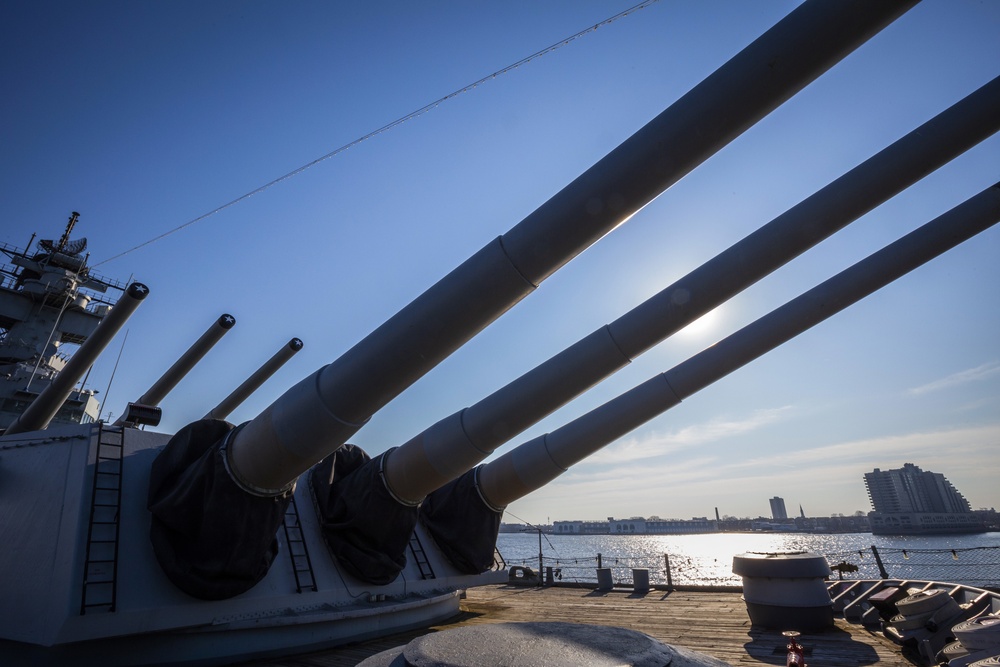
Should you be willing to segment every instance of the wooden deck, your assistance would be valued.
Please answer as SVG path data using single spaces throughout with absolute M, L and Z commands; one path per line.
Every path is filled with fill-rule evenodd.
M 352 667 L 366 658 L 387 649 L 403 645 L 421 634 L 474 624 L 535 621 L 557 621 L 619 626 L 643 632 L 661 641 L 682 646 L 708 654 L 733 665 L 785 665 L 785 639 L 778 632 L 752 629 L 740 593 L 699 591 L 689 592 L 653 590 L 643 596 L 626 589 L 603 592 L 588 589 L 559 587 L 528 588 L 499 585 L 469 589 L 461 614 L 449 622 L 426 630 L 406 633 L 326 651 L 287 658 L 246 663 L 247 667 Z M 904 657 L 896 646 L 884 638 L 838 619 L 836 628 L 820 633 L 804 633 L 799 642 L 806 647 L 806 663 L 812 667 L 855 667 L 879 663 L 885 667 L 912 667 L 917 663 Z

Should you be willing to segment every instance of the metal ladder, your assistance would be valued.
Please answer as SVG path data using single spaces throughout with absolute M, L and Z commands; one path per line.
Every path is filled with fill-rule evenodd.
M 289 551 L 298 593 L 306 589 L 316 591 L 317 587 L 315 581 L 310 558 L 301 525 L 294 495 L 292 495 L 291 500 L 286 509 L 283 524 L 284 532 Z
M 106 425 L 102 423 L 99 427 L 86 550 L 80 615 L 95 612 L 113 612 L 116 608 L 117 582 L 117 565 L 119 545 L 124 443 L 124 429 L 119 426 Z
M 409 543 L 409 547 L 413 557 L 414 561 L 418 567 L 423 580 L 436 578 L 432 568 L 427 558 L 417 533 L 414 531 L 411 535 Z

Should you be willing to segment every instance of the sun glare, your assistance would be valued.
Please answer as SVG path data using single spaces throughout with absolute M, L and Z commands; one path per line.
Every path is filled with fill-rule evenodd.
M 689 340 L 701 339 L 706 338 L 715 334 L 721 321 L 720 309 L 716 308 L 701 317 L 679 331 L 677 335 Z

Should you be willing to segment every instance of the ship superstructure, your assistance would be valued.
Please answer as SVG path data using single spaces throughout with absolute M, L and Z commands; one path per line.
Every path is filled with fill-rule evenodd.
M 80 214 L 74 212 L 59 240 L 36 239 L 33 234 L 25 249 L 0 243 L 0 250 L 6 257 L 0 272 L 0 430 L 8 427 L 66 366 L 71 348 L 84 343 L 115 304 L 125 285 L 92 272 L 87 264 L 87 238 L 69 239 Z M 53 419 L 52 423 L 89 423 L 99 420 L 99 404 L 95 390 L 79 386 L 72 391 Z

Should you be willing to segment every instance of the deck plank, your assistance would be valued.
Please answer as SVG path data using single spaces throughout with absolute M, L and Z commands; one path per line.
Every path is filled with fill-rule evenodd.
M 569 587 L 528 588 L 501 585 L 470 588 L 461 606 L 462 613 L 445 623 L 423 630 L 414 631 L 311 654 L 245 663 L 249 667 L 352 667 L 369 656 L 405 644 L 415 637 L 431 632 L 484 623 L 542 621 L 559 621 L 623 627 L 643 632 L 663 642 L 683 646 L 718 658 L 736 667 L 785 664 L 784 639 L 779 632 L 752 628 L 740 593 L 725 592 L 653 590 L 642 596 L 623 589 L 605 592 Z M 915 663 L 902 655 L 897 647 L 884 638 L 838 619 L 836 628 L 820 633 L 804 633 L 799 642 L 807 648 L 806 663 L 818 667 L 856 667 L 878 663 L 883 667 L 912 667 Z

